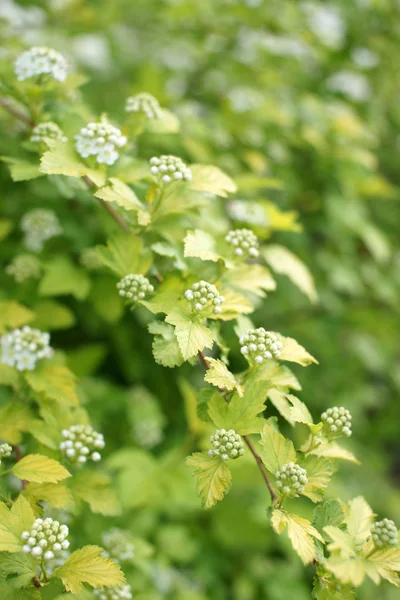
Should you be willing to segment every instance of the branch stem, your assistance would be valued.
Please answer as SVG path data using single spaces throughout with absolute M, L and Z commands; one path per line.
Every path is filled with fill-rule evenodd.
M 0 106 L 10 114 L 19 120 L 23 122 L 31 128 L 33 128 L 35 124 L 33 120 L 27 115 L 11 104 L 6 98 L 0 97 Z

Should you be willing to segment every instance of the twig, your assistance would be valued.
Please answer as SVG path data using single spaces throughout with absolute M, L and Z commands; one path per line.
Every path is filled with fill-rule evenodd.
M 28 116 L 17 108 L 11 104 L 4 98 L 0 97 L 0 104 L 7 112 L 13 116 L 26 124 L 31 128 L 33 128 L 35 124 L 33 120 Z
M 123 230 L 128 231 L 129 228 L 125 221 L 118 214 L 111 205 L 100 198 L 96 198 L 99 202 L 112 217 L 118 224 Z M 86 184 L 88 188 L 92 190 L 96 187 L 94 183 L 90 180 L 90 178 L 86 175 L 81 178 Z
M 272 501 L 273 503 L 278 498 L 271 483 L 266 469 L 264 465 L 261 457 L 256 450 L 248 436 L 242 435 L 243 438 L 246 444 L 253 456 L 256 461 L 257 465 L 266 484 Z M 208 360 L 202 351 L 199 351 L 198 356 L 205 369 L 207 370 L 210 368 L 210 364 Z M 227 393 L 228 393 L 226 389 L 220 389 L 220 391 L 223 395 L 226 402 L 227 402 Z

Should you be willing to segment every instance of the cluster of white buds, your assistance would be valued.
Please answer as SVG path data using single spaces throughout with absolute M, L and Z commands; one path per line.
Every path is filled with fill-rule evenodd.
M 127 583 L 126 585 L 96 589 L 93 592 L 96 597 L 100 600 L 132 600 L 132 591 L 130 586 Z
M 19 55 L 15 63 L 15 72 L 19 81 L 22 81 L 32 77 L 47 76 L 51 77 L 58 81 L 63 82 L 66 78 L 68 74 L 68 64 L 66 60 L 60 53 L 53 49 L 46 47 L 33 47 Z
M 41 269 L 40 262 L 36 256 L 26 254 L 22 254 L 14 257 L 10 264 L 5 269 L 6 273 L 14 278 L 17 283 L 20 283 L 28 279 L 36 279 L 40 277 Z
M 158 101 L 154 96 L 150 94 L 145 92 L 141 92 L 134 96 L 128 97 L 126 103 L 126 111 L 136 113 L 143 113 L 148 120 L 154 120 L 162 118 L 162 110 Z
M 333 438 L 343 436 L 350 437 L 352 433 L 351 429 L 352 425 L 352 417 L 350 412 L 343 407 L 331 407 L 321 414 L 321 419 L 324 425 L 323 428 L 326 437 Z
M 192 177 L 191 169 L 178 157 L 170 155 L 163 155 L 159 157 L 154 157 L 150 159 L 151 171 L 157 184 L 162 185 L 168 184 L 174 181 L 191 181 Z
M 89 270 L 98 270 L 102 268 L 103 264 L 100 259 L 96 249 L 97 248 L 89 247 L 82 250 L 79 259 L 80 264 Z
M 1 362 L 13 367 L 15 366 L 19 371 L 34 370 L 37 361 L 46 358 L 51 358 L 54 353 L 53 349 L 49 346 L 50 338 L 50 334 L 24 325 L 23 329 L 16 329 L 9 333 L 1 336 Z
M 302 492 L 305 486 L 308 482 L 307 474 L 306 470 L 293 462 L 289 462 L 281 467 L 275 474 L 276 480 L 276 485 L 282 495 L 286 496 L 295 495 Z
M 85 464 L 89 458 L 96 463 L 101 460 L 101 454 L 97 451 L 104 448 L 105 444 L 103 435 L 94 431 L 92 427 L 88 425 L 74 425 L 66 429 L 62 430 L 62 435 L 65 439 L 60 444 L 60 449 L 70 462 L 80 464 Z
M 62 229 L 58 219 L 53 211 L 45 209 L 34 209 L 25 214 L 21 221 L 21 228 L 25 235 L 24 243 L 28 250 L 35 252 L 41 252 L 46 241 L 62 233 Z
M 245 335 L 240 337 L 241 353 L 246 356 L 249 362 L 253 361 L 258 364 L 262 364 L 264 360 L 275 358 L 279 358 L 282 345 L 282 343 L 274 332 L 267 331 L 263 328 L 256 328 L 248 331 Z
M 23 547 L 23 553 L 30 554 L 38 561 L 47 560 L 52 560 L 55 556 L 63 550 L 67 550 L 70 544 L 67 538 L 69 531 L 67 525 L 60 525 L 59 522 L 49 517 L 45 519 L 38 518 L 34 521 L 32 531 L 24 531 L 21 537 L 26 543 Z
M 43 122 L 34 127 L 31 134 L 30 141 L 36 143 L 46 143 L 46 139 L 59 140 L 66 142 L 68 138 L 64 134 L 60 127 L 56 123 L 52 122 Z
M 132 560 L 134 558 L 135 550 L 135 546 L 131 539 L 129 531 L 127 531 L 117 528 L 113 528 L 102 534 L 102 539 L 103 545 L 106 551 L 105 555 L 118 563 Z
M 376 547 L 379 548 L 390 545 L 396 546 L 398 543 L 398 531 L 396 526 L 394 522 L 390 519 L 384 518 L 383 520 L 376 522 L 372 525 L 371 530 L 372 538 Z
M 217 289 L 214 285 L 202 280 L 201 281 L 194 283 L 191 288 L 185 291 L 184 295 L 186 299 L 192 306 L 193 310 L 199 312 L 211 306 L 213 313 L 217 314 L 222 312 L 221 304 L 224 302 L 224 297 L 220 295 Z
M 244 444 L 240 435 L 236 433 L 233 429 L 228 430 L 220 429 L 215 432 L 210 438 L 213 448 L 207 452 L 211 455 L 220 456 L 223 460 L 227 460 L 230 458 L 234 459 L 238 458 L 244 454 Z
M 127 139 L 118 128 L 113 126 L 104 118 L 99 122 L 92 122 L 83 127 L 75 137 L 76 142 L 75 146 L 78 153 L 83 159 L 92 156 L 96 156 L 96 162 L 100 164 L 113 165 L 119 157 L 119 149 L 126 145 Z
M 234 247 L 234 252 L 236 256 L 244 258 L 257 258 L 259 255 L 258 247 L 260 246 L 257 238 L 253 231 L 243 228 L 245 229 L 240 229 L 232 230 L 226 235 L 225 240 Z
M 12 452 L 12 448 L 9 444 L 5 443 L 4 443 L 0 445 L 0 465 L 2 459 L 11 456 Z
M 145 298 L 146 296 L 154 291 L 154 287 L 145 276 L 137 274 L 128 274 L 117 283 L 117 288 L 120 296 L 131 303 L 136 303 Z

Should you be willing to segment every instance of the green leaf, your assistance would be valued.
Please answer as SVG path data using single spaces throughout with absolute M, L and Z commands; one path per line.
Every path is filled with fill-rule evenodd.
M 225 273 L 222 279 L 222 284 L 247 292 L 251 292 L 258 296 L 263 297 L 267 296 L 265 292 L 276 290 L 276 283 L 268 269 L 261 265 L 257 264 L 247 264 L 236 268 L 231 269 Z
M 261 434 L 261 439 L 260 443 L 262 447 L 260 455 L 267 470 L 274 474 L 280 467 L 289 462 L 296 462 L 296 452 L 292 443 L 291 440 L 287 439 L 267 422 L 264 426 L 263 430 Z
M 18 589 L 10 586 L 9 583 L 0 583 L 0 594 L 1 600 L 40 600 L 41 596 L 40 591 L 35 589 L 31 587 L 28 589 Z
M 288 400 L 292 406 L 290 413 L 291 419 L 296 422 L 304 423 L 308 424 L 309 423 L 313 423 L 313 418 L 306 405 L 302 402 L 296 397 L 294 395 L 288 394 L 287 397 Z
M 302 467 L 306 469 L 307 473 L 308 482 L 303 491 L 302 494 L 314 502 L 319 502 L 323 499 L 325 490 L 334 471 L 333 464 L 328 460 L 326 458 L 310 455 L 304 458 L 300 463 Z
M 32 556 L 28 556 L 22 552 L 14 553 L 5 553 L 0 554 L 0 573 L 5 579 L 8 575 L 12 575 L 12 577 L 8 579 L 7 583 L 14 588 L 26 587 L 32 582 L 32 578 L 35 576 L 36 570 L 36 563 Z
M 272 512 L 271 523 L 276 533 L 281 534 L 287 528 L 288 536 L 292 544 L 293 548 L 298 554 L 305 565 L 309 564 L 314 560 L 316 551 L 314 538 L 323 543 L 324 541 L 320 534 L 311 524 L 308 520 L 293 514 L 286 513 L 280 510 L 276 509 Z
M 318 361 L 310 354 L 295 340 L 291 338 L 285 337 L 281 337 L 280 340 L 283 344 L 282 348 L 280 352 L 280 360 L 284 360 L 294 362 L 303 366 L 307 366 L 312 363 L 318 364 Z
M 376 584 L 380 584 L 380 578 L 386 579 L 391 583 L 397 586 L 400 586 L 400 578 L 396 572 L 400 571 L 400 548 L 396 547 L 376 550 L 370 555 L 368 557 L 369 564 L 367 574 Z
M 205 261 L 208 260 L 215 262 L 222 258 L 217 250 L 217 243 L 213 236 L 198 229 L 197 230 L 188 232 L 184 240 L 184 257 L 195 257 Z
M 341 583 L 347 584 L 351 584 L 357 587 L 361 586 L 365 578 L 366 572 L 366 563 L 362 558 L 358 556 L 342 558 L 337 555 L 333 555 L 327 560 L 325 565 L 328 570 L 332 572 Z
M 43 173 L 41 173 L 39 168 L 40 164 L 21 159 L 10 157 L 4 157 L 4 156 L 0 157 L 0 161 L 1 160 L 9 165 L 10 172 L 12 180 L 15 182 L 27 181 L 33 179 L 43 176 Z
M 130 233 L 118 233 L 107 242 L 107 246 L 97 246 L 97 252 L 99 257 L 103 264 L 109 268 L 121 278 L 128 274 L 145 274 L 151 266 L 152 261 L 150 252 L 144 251 L 142 239 Z
M 32 419 L 33 419 L 33 415 L 29 407 L 24 404 L 15 402 L 9 402 L 0 407 L 0 436 L 2 440 L 14 445 L 20 443 L 22 437 L 21 433 L 28 430 Z
M 175 330 L 173 326 L 161 321 L 153 321 L 148 325 L 149 332 L 153 334 L 154 338 L 152 346 L 154 359 L 157 363 L 163 366 L 172 368 L 181 365 L 184 361 L 177 339 L 175 335 Z
M 8 328 L 11 329 L 17 328 L 30 322 L 34 317 L 34 313 L 30 310 L 22 305 L 14 301 L 0 301 L 0 333 L 4 333 Z
M 105 182 L 105 174 L 100 168 L 97 170 L 92 169 L 85 165 L 78 156 L 72 144 L 63 142 L 58 140 L 48 140 L 48 145 L 50 146 L 50 150 L 44 153 L 40 162 L 40 172 L 50 175 L 62 175 L 79 178 L 86 176 L 97 186 L 102 186 Z
M 347 531 L 354 539 L 358 545 L 365 541 L 370 534 L 370 528 L 374 520 L 375 515 L 370 507 L 363 497 L 359 496 L 350 501 L 349 502 L 350 511 L 348 515 L 346 515 L 345 521 L 347 525 Z
M 110 477 L 108 474 L 101 472 L 87 472 L 78 475 L 69 483 L 74 496 L 88 503 L 93 512 L 109 516 L 115 516 L 121 513 L 120 504 Z
M 313 525 L 320 531 L 324 530 L 324 528 L 328 526 L 339 527 L 343 523 L 345 515 L 341 503 L 337 500 L 328 500 L 319 504 L 314 508 L 313 517 Z
M 0 362 L 0 385 L 8 385 L 15 386 L 18 382 L 18 373 L 16 369 L 4 363 Z
M 31 529 L 32 524 L 35 518 L 33 511 L 29 503 L 21 494 L 12 506 L 10 510 L 4 503 L 0 502 L 0 552 L 7 551 L 12 553 L 21 551 L 23 543 L 21 536 L 23 531 Z
M 31 454 L 25 456 L 13 466 L 12 471 L 18 478 L 32 482 L 41 483 L 49 482 L 50 483 L 55 483 L 72 476 L 58 461 L 39 454 Z
M 13 229 L 14 228 L 14 224 L 12 220 L 11 219 L 1 218 L 0 221 L 0 240 L 4 240 Z
M 210 367 L 207 371 L 204 378 L 207 382 L 221 389 L 233 390 L 234 389 L 238 392 L 239 396 L 243 396 L 243 391 L 241 387 L 236 380 L 234 376 L 227 367 L 221 360 L 217 360 L 209 357 L 208 360 Z
M 315 600 L 356 600 L 355 592 L 352 586 L 348 585 L 339 584 L 339 581 L 331 574 L 325 571 L 319 577 L 317 573 L 314 582 L 314 586 L 312 592 L 312 598 Z
M 247 385 L 242 397 L 237 394 L 234 395 L 229 404 L 224 401 L 221 394 L 213 396 L 209 402 L 209 408 L 208 412 L 211 419 L 218 428 L 231 428 L 241 435 L 246 435 L 252 433 L 259 433 L 265 424 L 265 420 L 257 416 L 265 410 L 265 388 L 263 383 L 256 383 L 251 385 Z
M 197 320 L 199 316 L 190 314 L 179 308 L 176 308 L 169 313 L 166 318 L 166 322 L 175 326 L 175 333 L 184 361 L 196 355 L 205 348 L 212 348 L 213 342 L 213 335 L 210 329 Z
M 31 499 L 35 502 L 44 501 L 46 502 L 55 508 L 59 509 L 63 509 L 72 505 L 73 501 L 72 495 L 66 484 L 62 483 L 35 483 L 31 482 L 24 492 L 24 496 Z
M 329 537 L 331 541 L 328 546 L 328 551 L 338 553 L 344 558 L 349 558 L 355 555 L 355 545 L 354 540 L 351 535 L 347 532 L 342 530 L 335 526 L 328 525 L 324 527 L 324 531 Z
M 194 475 L 196 479 L 197 489 L 202 501 L 204 508 L 210 508 L 218 501 L 222 499 L 229 488 L 231 484 L 231 474 L 229 469 L 225 462 L 218 456 L 212 456 L 205 453 L 196 453 L 187 458 L 187 464 L 194 469 Z
M 74 314 L 70 309 L 58 302 L 51 300 L 43 300 L 34 306 L 35 317 L 32 323 L 32 326 L 47 331 L 67 329 L 73 326 L 76 321 Z
M 285 247 L 278 245 L 270 245 L 262 249 L 262 255 L 276 273 L 283 274 L 289 277 L 294 284 L 307 296 L 312 303 L 316 303 L 318 300 L 313 278 L 309 270 L 299 258 Z
M 208 316 L 209 319 L 214 319 L 226 321 L 235 319 L 242 314 L 250 314 L 254 309 L 250 301 L 243 295 L 228 288 L 223 288 L 222 293 L 224 297 L 224 303 L 221 305 L 222 313 L 214 314 Z
M 90 280 L 85 270 L 75 265 L 65 256 L 59 256 L 54 258 L 44 266 L 45 274 L 40 283 L 39 288 L 39 294 L 42 296 L 49 296 L 72 295 L 78 300 L 82 301 L 88 296 L 90 288 Z
M 192 173 L 192 179 L 189 185 L 191 189 L 198 191 L 207 192 L 223 197 L 227 197 L 229 193 L 234 193 L 237 191 L 237 187 L 234 181 L 217 167 L 209 165 L 204 165 L 194 164 L 190 166 Z
M 87 583 L 94 588 L 98 588 L 106 586 L 115 586 L 122 585 L 125 581 L 124 576 L 120 568 L 116 563 L 102 555 L 103 549 L 97 546 L 86 546 L 73 552 L 64 564 L 55 570 L 53 576 L 61 579 L 67 591 L 73 593 L 79 593 L 83 587 L 83 583 Z
M 145 207 L 130 187 L 117 178 L 109 178 L 111 186 L 104 187 L 96 191 L 95 196 L 96 197 L 108 202 L 114 203 L 128 211 L 133 211 L 137 212 L 138 222 L 140 225 L 145 226 L 149 224 L 151 218 Z
M 339 459 L 348 461 L 357 464 L 361 464 L 358 460 L 352 453 L 335 442 L 324 441 L 316 447 L 312 449 L 311 454 L 319 456 L 323 456 L 327 458 Z
M 65 366 L 54 364 L 47 365 L 43 361 L 36 370 L 25 374 L 26 380 L 31 388 L 36 392 L 40 392 L 44 393 L 46 397 L 59 403 L 72 406 L 78 406 L 79 402 L 76 393 L 76 379 L 73 373 Z

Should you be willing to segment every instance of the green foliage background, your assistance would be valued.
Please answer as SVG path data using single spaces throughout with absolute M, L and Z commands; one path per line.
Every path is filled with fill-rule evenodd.
M 17 1 L 1 23 L 2 38 L 14 54 L 37 42 L 55 47 L 89 77 L 81 92 L 95 115 L 105 111 L 118 122 L 127 96 L 146 89 L 180 118 L 181 132 L 139 139 L 142 155 L 152 156 L 153 150 L 180 155 L 185 161 L 217 164 L 239 182 L 238 199 L 270 201 L 281 210 L 297 212 L 288 227 L 276 218 L 270 241 L 287 246 L 307 264 L 314 277 L 320 302 L 312 304 L 285 276 L 278 276 L 278 288 L 256 312 L 255 323 L 295 338 L 317 357 L 321 366 L 295 370 L 303 387 L 300 395 L 316 418 L 327 406 L 344 405 L 353 413 L 354 433 L 349 446 L 363 460 L 360 467 L 344 464 L 329 488 L 329 496 L 349 499 L 362 493 L 377 512 L 400 522 L 398 397 L 400 388 L 398 331 L 400 292 L 398 134 L 400 116 L 398 97 L 399 7 L 389 0 L 364 0 L 311 3 L 275 0 L 164 0 L 50 0 L 46 2 Z M 109 275 L 86 274 L 61 296 L 66 310 L 64 322 L 52 331 L 52 345 L 64 350 L 69 366 L 81 379 L 80 395 L 98 430 L 105 434 L 108 454 L 123 449 L 119 461 L 130 466 L 117 482 L 126 511 L 123 519 L 99 516 L 83 509 L 72 531 L 77 544 L 89 538 L 101 545 L 100 532 L 114 523 L 127 528 L 153 547 L 153 554 L 143 549 L 143 564 L 130 576 L 141 600 L 176 599 L 195 600 L 310 599 L 311 566 L 305 570 L 287 542 L 273 533 L 266 521 L 267 498 L 255 465 L 235 466 L 235 484 L 223 503 L 204 513 L 182 458 L 196 448 L 196 425 L 190 422 L 194 388 L 203 380 L 200 367 L 169 371 L 153 363 L 150 336 L 145 333 L 146 311 L 126 312 L 114 291 L 115 279 Z M 72 190 L 60 180 L 57 189 L 45 179 L 13 185 L 5 165 L 0 168 L 2 215 L 17 222 L 25 211 L 40 205 L 56 210 L 66 234 L 50 243 L 47 258 L 65 251 L 77 258 L 83 248 L 104 242 L 102 231 L 114 228 L 105 215 L 96 213 L 83 190 Z M 135 408 L 142 386 L 156 399 L 152 416 L 164 430 L 163 440 L 149 452 L 134 440 Z M 362 78 L 365 95 L 361 100 L 330 88 L 330 77 L 344 70 Z M 338 17 L 336 44 L 310 23 L 313 7 L 333 11 Z M 20 233 L 15 229 L 2 245 L 2 267 L 22 249 Z M 12 296 L 28 305 L 37 305 L 36 291 L 27 284 L 12 291 Z M 355 49 L 371 49 L 378 62 L 368 69 L 355 62 Z M 378 592 L 371 582 L 359 589 L 360 600 L 373 600 Z M 379 591 L 382 600 L 396 600 L 399 591 L 384 583 Z M 11 156 L 20 144 L 16 135 L 1 152 Z M 5 298 L 12 283 L 3 270 L 0 276 Z M 231 353 L 232 369 L 242 367 L 242 357 Z M 6 70 L 9 56 L 0 56 Z

